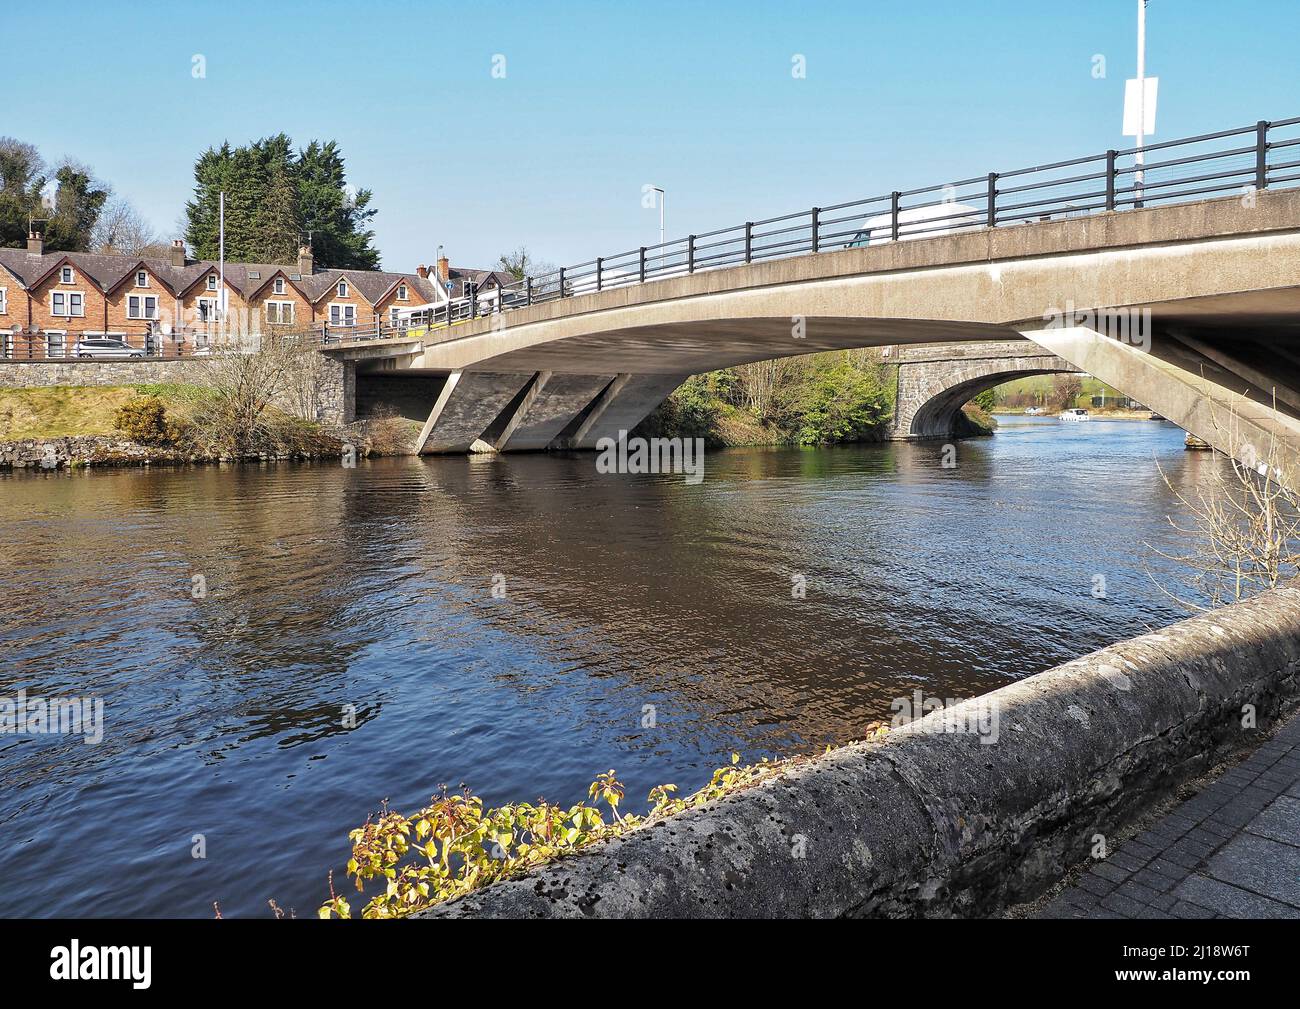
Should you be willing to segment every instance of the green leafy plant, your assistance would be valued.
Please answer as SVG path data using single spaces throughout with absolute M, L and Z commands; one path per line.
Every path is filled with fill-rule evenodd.
M 173 444 L 180 438 L 180 430 L 176 422 L 168 417 L 165 403 L 157 396 L 148 395 L 135 397 L 117 409 L 114 416 L 115 427 L 131 440 L 146 445 L 160 446 Z
M 351 832 L 352 852 L 346 871 L 362 894 L 372 880 L 380 886 L 359 911 L 362 918 L 402 917 L 526 871 L 597 842 L 612 838 L 772 778 L 805 757 L 796 757 L 741 766 L 739 754 L 732 753 L 730 766 L 716 769 L 707 785 L 687 797 L 676 799 L 677 785 L 658 785 L 649 792 L 650 811 L 644 816 L 618 811 L 626 792 L 613 769 L 598 774 L 588 789 L 589 800 L 566 808 L 541 800 L 485 809 L 482 800 L 467 790 L 457 795 L 443 790 L 429 804 L 410 816 L 388 810 L 386 804 L 361 827 Z M 335 893 L 331 875 L 330 898 L 317 910 L 320 918 L 351 918 L 353 908 L 346 898 Z
M 890 401 L 877 373 L 854 366 L 850 360 L 844 359 L 824 364 L 812 369 L 807 381 L 804 410 L 798 440 L 804 445 L 827 445 L 859 440 L 888 421 L 891 410 Z

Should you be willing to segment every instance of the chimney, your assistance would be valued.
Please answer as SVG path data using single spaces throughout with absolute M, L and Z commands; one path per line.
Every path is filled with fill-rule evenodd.
M 421 264 L 417 268 L 417 275 L 423 279 L 427 279 L 429 274 L 428 266 Z
M 44 254 L 44 242 L 43 235 L 33 224 L 29 226 L 29 233 L 27 241 L 27 250 L 29 254 L 40 256 Z
M 311 244 L 303 244 L 299 246 L 298 257 L 298 273 L 303 276 L 311 276 L 314 272 L 314 259 Z
M 449 272 L 450 268 L 449 259 L 445 256 L 441 256 L 437 262 L 438 276 L 441 282 L 445 284 L 449 279 Z
M 170 266 L 177 268 L 183 268 L 186 264 L 186 249 L 183 240 L 177 239 L 172 241 L 169 254 Z

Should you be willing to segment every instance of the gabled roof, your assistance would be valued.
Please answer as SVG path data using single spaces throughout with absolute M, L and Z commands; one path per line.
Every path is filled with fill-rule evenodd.
M 292 267 L 263 264 L 228 264 L 226 266 L 226 279 L 236 287 L 246 300 L 254 297 L 279 277 L 305 297 L 309 297 L 304 285 L 308 278 L 293 279 L 297 274 Z M 231 270 L 232 265 L 243 268 L 236 270 L 233 276 Z
M 56 252 L 35 255 L 24 249 L 0 248 L 0 262 L 29 290 L 66 262 L 75 267 L 107 294 L 141 267 L 146 268 L 175 295 L 182 296 L 208 273 L 219 268 L 217 262 L 188 260 L 183 267 L 174 267 L 169 259 L 163 258 Z M 374 306 L 399 283 L 406 282 L 417 292 L 417 298 L 432 299 L 438 295 L 433 282 L 415 275 L 383 271 L 337 270 L 328 269 L 298 278 L 296 265 L 226 262 L 225 277 L 228 285 L 246 299 L 256 294 L 276 275 L 280 274 L 312 303 L 332 289 L 343 276 Z
M 406 283 L 416 292 L 418 297 L 428 299 L 436 297 L 436 292 L 431 282 L 419 276 L 378 271 L 336 270 L 319 271 L 308 278 L 303 278 L 302 287 L 313 303 L 320 301 L 324 296 L 333 292 L 340 280 L 345 280 L 372 306 L 376 305 L 394 288 L 400 283 Z
M 146 259 L 137 259 L 128 269 L 124 270 L 118 279 L 105 288 L 105 293 L 111 294 L 118 287 L 127 280 L 143 269 L 158 280 L 175 294 L 175 279 L 160 276 L 158 270 Z M 172 267 L 172 273 L 178 272 Z
M 219 264 L 202 261 L 189 264 L 180 271 L 182 275 L 181 285 L 176 293 L 180 297 L 184 297 L 209 274 L 220 274 Z M 235 288 L 227 275 L 226 281 L 227 287 Z
M 177 282 L 182 279 L 183 272 L 172 266 L 168 259 L 109 255 L 73 252 L 52 252 L 37 256 L 22 249 L 0 249 L 0 260 L 30 289 L 42 282 L 60 266 L 66 263 L 73 266 L 97 285 L 103 293 L 109 291 L 142 265 L 146 267 L 175 294 Z

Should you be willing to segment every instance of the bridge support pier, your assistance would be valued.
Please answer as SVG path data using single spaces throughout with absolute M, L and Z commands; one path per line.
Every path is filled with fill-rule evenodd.
M 688 375 L 633 374 L 621 373 L 607 386 L 572 433 L 566 431 L 554 444 L 554 448 L 595 449 L 598 441 L 604 437 L 617 438 L 620 431 L 630 431 L 660 404 Z
M 498 451 L 535 451 L 545 449 L 614 379 L 614 375 L 582 375 L 560 374 L 544 371 L 537 375 L 503 431 L 493 443 Z
M 418 454 L 466 453 L 534 377 L 528 374 L 455 371 L 449 375 L 417 440 L 415 450 Z

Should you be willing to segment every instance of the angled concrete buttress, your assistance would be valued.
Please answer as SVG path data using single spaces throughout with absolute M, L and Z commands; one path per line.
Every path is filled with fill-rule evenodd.
M 1024 331 L 1023 335 L 1106 384 L 1139 401 L 1214 448 L 1253 466 L 1270 458 L 1285 483 L 1295 488 L 1300 483 L 1294 475 L 1300 471 L 1300 421 L 1272 407 L 1273 389 L 1259 390 L 1239 375 L 1223 370 L 1215 361 L 1193 355 L 1182 341 L 1154 335 L 1149 350 L 1133 346 L 1084 326 Z
M 557 447 L 577 449 L 595 449 L 598 441 L 603 437 L 618 438 L 620 430 L 629 432 L 663 401 L 672 391 L 686 379 L 688 375 L 634 374 L 623 373 L 618 375 L 602 393 L 576 431 L 570 436 L 559 440 Z
M 449 375 L 417 440 L 415 450 L 421 454 L 468 452 L 471 446 L 493 423 L 502 412 L 533 378 L 531 374 L 455 371 Z
M 533 451 L 545 449 L 615 378 L 614 374 L 597 375 L 557 374 L 544 370 L 538 374 L 501 434 L 495 439 L 494 446 L 498 451 Z

